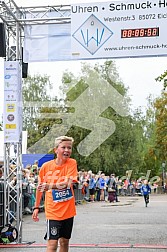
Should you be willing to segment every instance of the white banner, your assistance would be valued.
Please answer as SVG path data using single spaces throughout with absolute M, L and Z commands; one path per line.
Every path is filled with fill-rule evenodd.
M 4 143 L 15 143 L 20 141 L 21 134 L 22 130 L 22 98 L 21 100 L 22 95 L 21 88 L 21 68 L 18 61 L 5 61 L 4 66 L 4 111 L 3 116 L 4 138 Z
M 64 24 L 55 24 L 29 25 L 25 25 L 24 28 L 24 54 L 23 59 L 24 57 L 24 62 L 57 61 L 60 60 L 67 60 L 71 59 L 71 25 L 70 23 L 66 23 Z M 48 17 L 51 18 L 60 16 L 59 12 L 53 11 L 48 13 Z M 32 18 L 29 13 L 27 13 L 26 18 Z M 38 13 L 38 18 L 40 14 L 42 19 L 44 13 Z
M 163 56 L 167 55 L 166 27 L 167 19 L 167 2 L 164 0 L 158 0 L 148 1 L 135 0 L 131 1 L 123 1 L 103 2 L 93 3 L 75 4 L 71 6 L 71 24 L 59 24 L 25 25 L 24 36 L 25 36 L 24 43 L 24 62 L 50 61 L 82 59 L 111 58 L 136 57 L 155 56 Z M 55 17 L 59 14 L 55 11 L 49 13 L 49 17 Z
M 159 0 L 149 1 L 134 0 L 132 1 L 123 1 L 119 2 L 117 1 L 110 2 L 92 3 L 76 4 L 71 7 L 71 18 L 72 28 L 71 33 L 72 55 L 75 55 L 76 59 L 110 58 L 136 57 L 151 56 L 162 56 L 167 54 L 166 26 L 167 22 L 167 2 Z

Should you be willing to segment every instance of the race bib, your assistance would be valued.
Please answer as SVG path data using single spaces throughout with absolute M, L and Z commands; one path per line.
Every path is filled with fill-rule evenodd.
M 68 189 L 62 189 L 60 190 L 52 189 L 52 193 L 53 201 L 56 202 L 62 202 L 70 200 L 73 196 L 72 193 L 71 189 L 70 188 Z

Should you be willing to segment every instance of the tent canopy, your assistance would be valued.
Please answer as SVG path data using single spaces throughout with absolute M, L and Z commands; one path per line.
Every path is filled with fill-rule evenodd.
M 31 164 L 29 165 L 33 165 L 35 161 L 38 161 L 38 167 L 41 167 L 43 163 L 44 163 L 50 160 L 54 159 L 54 154 L 22 154 L 22 161 L 24 169 L 27 165 Z

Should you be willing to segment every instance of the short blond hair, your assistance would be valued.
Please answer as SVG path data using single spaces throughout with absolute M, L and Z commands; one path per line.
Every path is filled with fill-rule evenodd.
M 61 137 L 57 137 L 55 140 L 55 148 L 57 148 L 59 144 L 65 141 L 71 141 L 72 145 L 74 141 L 75 140 L 71 137 L 65 136 L 59 136 Z

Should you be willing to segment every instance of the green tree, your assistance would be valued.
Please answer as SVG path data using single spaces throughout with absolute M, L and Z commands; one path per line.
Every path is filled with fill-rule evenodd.
M 27 130 L 28 132 L 28 148 L 32 145 L 41 137 L 41 133 L 39 137 L 39 132 L 37 132 L 37 126 L 36 121 L 39 116 L 40 116 L 42 106 L 43 107 L 48 107 L 51 100 L 51 95 L 49 95 L 50 91 L 52 88 L 52 84 L 51 84 L 48 76 L 46 75 L 44 76 L 36 75 L 32 77 L 28 75 L 28 78 L 24 79 L 23 86 L 23 130 Z
M 165 91 L 167 87 L 167 69 L 166 71 L 155 79 L 155 80 L 159 82 L 163 82 L 163 90 Z
M 124 176 L 127 170 L 133 170 L 133 176 L 137 176 L 142 172 L 147 170 L 146 156 L 149 151 L 148 144 L 149 134 L 151 134 L 151 124 L 147 123 L 148 118 L 144 118 L 141 111 L 136 111 L 133 115 L 132 111 L 128 116 L 121 116 L 112 108 L 117 105 L 113 100 L 113 106 L 110 106 L 101 113 L 100 117 L 112 120 L 116 126 L 115 132 L 109 137 L 93 152 L 89 156 L 84 156 L 79 153 L 77 148 L 80 143 L 91 131 L 89 128 L 75 125 L 75 123 L 66 131 L 66 126 L 61 120 L 61 115 L 64 115 L 68 117 L 69 113 L 74 113 L 75 109 L 71 106 L 75 104 L 78 97 L 82 98 L 82 95 L 86 90 L 87 94 L 85 101 L 77 104 L 79 112 L 83 110 L 83 106 L 86 110 L 91 99 L 96 102 L 97 95 L 107 94 L 108 90 L 107 85 L 112 85 L 124 98 L 124 102 L 128 107 L 130 113 L 130 99 L 128 95 L 128 88 L 126 88 L 120 79 L 114 63 L 113 61 L 106 61 L 103 65 L 97 64 L 93 66 L 88 64 L 83 64 L 80 75 L 76 77 L 71 73 L 67 72 L 63 74 L 61 90 L 62 90 L 62 97 L 58 100 L 57 98 L 51 99 L 47 96 L 46 100 L 50 99 L 49 106 L 44 106 L 35 112 L 38 117 L 33 122 L 35 126 L 33 131 L 30 126 L 29 141 L 30 150 L 32 153 L 37 152 L 44 153 L 42 152 L 53 152 L 54 139 L 57 134 L 65 134 L 73 136 L 75 140 L 73 151 L 73 157 L 77 160 L 79 169 L 91 170 L 94 172 L 102 171 L 109 175 L 112 171 L 113 172 L 120 176 Z M 99 109 L 98 106 L 92 109 L 92 117 L 95 113 L 99 118 Z M 98 87 L 93 91 L 89 88 L 90 80 Z M 83 118 L 83 114 L 81 113 L 77 115 L 80 121 L 87 120 L 87 117 Z M 102 85 L 105 80 L 107 83 L 106 88 Z M 103 100 L 97 103 L 102 106 Z M 104 134 L 102 130 L 100 134 Z
M 156 99 L 155 105 L 156 111 L 156 137 L 155 142 L 157 150 L 158 148 L 159 157 L 162 162 L 166 160 L 167 160 L 167 93 L 164 91 L 161 96 L 160 98 Z
M 164 87 L 161 93 L 161 97 L 157 99 L 155 103 L 155 107 L 157 111 L 156 116 L 156 147 L 158 148 L 159 152 L 159 156 L 162 162 L 166 161 L 167 159 L 167 94 L 166 90 L 167 86 L 167 71 L 165 71 L 165 72 L 156 78 L 156 81 L 163 83 L 163 87 Z
M 159 176 L 159 161 L 158 150 L 155 143 L 156 137 L 156 115 L 155 100 L 151 97 L 153 96 L 149 96 L 148 99 L 148 104 L 146 112 L 146 114 L 144 117 L 143 130 L 144 128 L 143 134 L 144 132 L 143 145 L 143 153 L 144 161 L 143 165 L 142 170 L 141 172 L 145 172 L 146 175 L 147 170 L 151 170 L 151 176 Z
M 115 132 L 88 157 L 84 157 L 80 156 L 75 148 L 73 154 L 77 160 L 80 168 L 89 170 L 90 169 L 96 172 L 101 170 L 107 173 L 114 172 L 121 175 L 125 174 L 126 170 L 130 169 L 134 170 L 138 168 L 141 160 L 141 156 L 139 152 L 138 144 L 136 140 L 136 122 L 131 115 L 126 117 L 122 117 L 116 113 L 113 109 L 110 107 L 101 114 L 102 117 L 112 120 L 116 123 L 116 128 Z M 110 61 L 106 61 L 103 65 L 96 64 L 95 66 L 91 66 L 87 64 L 83 64 L 82 69 L 82 73 L 77 79 L 71 74 L 68 75 L 67 72 L 63 77 L 63 79 L 65 86 L 64 90 L 68 90 L 70 87 L 70 90 L 65 98 L 65 103 L 70 101 L 74 101 L 88 86 L 87 79 L 92 75 L 92 81 L 97 82 L 97 78 L 103 78 L 111 85 L 121 94 L 123 95 L 127 104 L 130 104 L 130 99 L 127 94 L 127 88 L 124 87 L 123 83 L 119 80 L 119 76 L 116 70 L 114 62 Z M 74 136 L 77 146 L 80 142 L 91 131 L 73 126 L 70 130 L 70 134 Z M 99 93 L 104 92 L 108 93 L 108 89 L 103 89 L 98 85 L 97 89 Z M 90 92 L 88 98 L 96 99 L 96 96 Z M 74 88 L 71 88 L 71 83 L 77 83 Z M 143 130 L 137 133 L 143 135 Z M 82 121 L 82 114 L 81 119 Z

